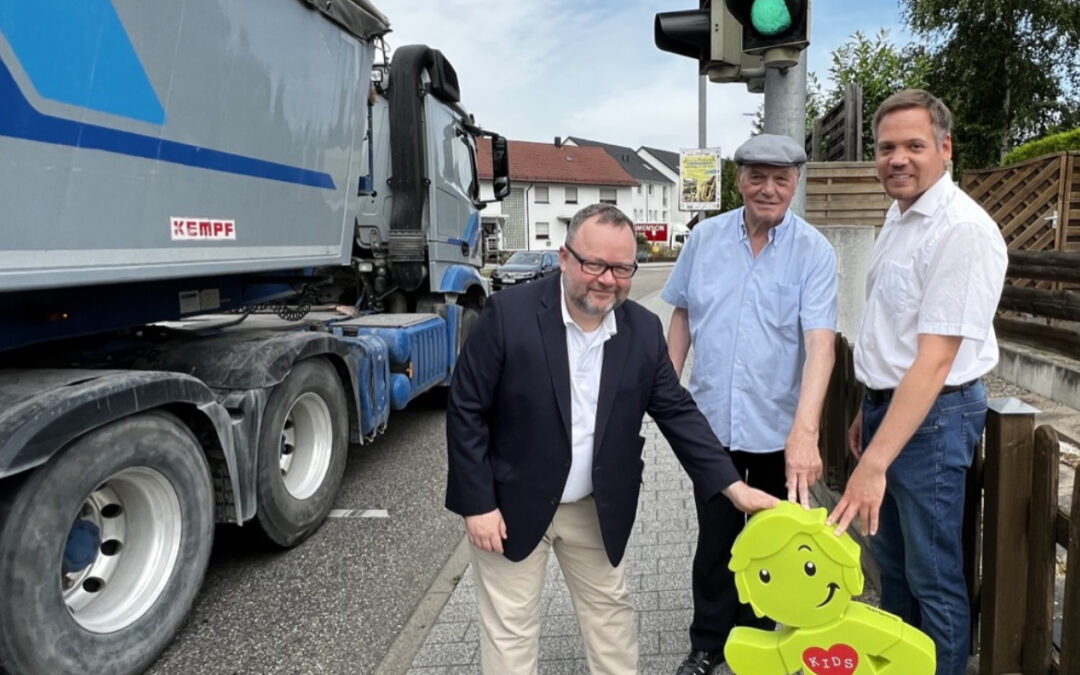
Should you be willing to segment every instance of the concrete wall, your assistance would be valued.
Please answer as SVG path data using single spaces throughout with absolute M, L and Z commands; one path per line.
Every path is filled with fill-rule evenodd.
M 849 343 L 854 343 L 857 333 L 866 295 L 866 274 L 875 237 L 874 228 L 858 225 L 825 225 L 817 227 L 832 245 L 836 253 L 838 281 L 838 331 L 845 336 Z
M 1075 360 L 1011 342 L 999 343 L 1000 360 L 993 373 L 1000 377 L 1021 387 L 1076 410 L 1080 410 L 1080 364 Z

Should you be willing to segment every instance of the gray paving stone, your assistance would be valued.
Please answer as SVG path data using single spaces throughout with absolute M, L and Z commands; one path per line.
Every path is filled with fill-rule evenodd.
M 663 590 L 657 592 L 657 609 L 664 610 L 692 608 L 693 604 L 693 594 L 691 589 L 684 582 L 681 587 L 675 590 Z
M 541 637 L 539 641 L 540 645 L 540 652 L 545 660 L 567 660 L 585 657 L 584 647 L 579 634 L 571 636 L 561 636 Z
M 640 630 L 638 635 L 639 649 L 639 655 L 651 655 L 660 653 L 660 636 L 659 632 L 647 630 Z
M 413 666 L 444 666 L 469 664 L 478 650 L 478 644 L 461 642 L 453 643 L 425 643 L 414 660 Z
M 463 641 L 470 622 L 465 621 L 461 622 L 456 622 L 438 623 L 432 627 L 427 639 L 427 643 L 443 643 L 448 642 Z
M 631 602 L 639 616 L 641 612 L 654 610 L 658 608 L 658 594 L 654 592 L 635 592 L 631 594 Z
M 659 610 L 643 613 L 640 626 L 642 630 L 654 630 L 658 631 L 667 630 L 683 630 L 688 627 L 692 617 L 692 610 L 688 608 L 684 609 L 666 610 Z

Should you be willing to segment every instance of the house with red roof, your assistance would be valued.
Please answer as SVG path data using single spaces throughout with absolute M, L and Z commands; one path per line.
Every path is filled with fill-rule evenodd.
M 564 145 L 557 137 L 555 144 L 508 140 L 510 165 L 511 193 L 503 202 L 490 204 L 481 214 L 487 216 L 499 214 L 504 215 L 500 248 L 507 250 L 555 250 L 564 242 L 567 225 L 576 211 L 587 205 L 600 202 L 616 205 L 629 215 L 632 202 L 632 191 L 639 184 L 602 148 Z M 491 148 L 489 140 L 482 137 L 478 143 L 478 172 L 481 185 L 481 199 L 491 199 L 493 195 L 492 181 Z

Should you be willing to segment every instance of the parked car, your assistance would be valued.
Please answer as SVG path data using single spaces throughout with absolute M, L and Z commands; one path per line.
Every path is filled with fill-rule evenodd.
M 643 249 L 639 249 L 636 254 L 636 261 L 640 263 L 649 261 L 650 254 L 648 250 Z
M 558 255 L 556 251 L 535 252 L 531 251 L 517 251 L 506 262 L 495 269 L 491 276 L 491 283 L 493 292 L 506 286 L 524 283 L 536 280 L 554 273 L 559 269 Z

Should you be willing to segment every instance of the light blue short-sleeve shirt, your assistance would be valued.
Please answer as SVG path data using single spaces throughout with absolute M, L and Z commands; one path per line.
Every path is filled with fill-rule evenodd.
M 694 355 L 689 390 L 721 442 L 732 449 L 753 452 L 771 452 L 783 449 L 792 424 L 799 397 L 805 353 L 804 332 L 816 329 L 836 330 L 837 310 L 837 282 L 835 252 L 823 235 L 789 210 L 783 222 L 769 231 L 769 241 L 755 259 L 743 222 L 742 207 L 706 220 L 695 227 L 680 255 L 660 296 L 670 304 L 687 310 Z

